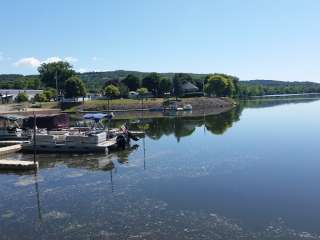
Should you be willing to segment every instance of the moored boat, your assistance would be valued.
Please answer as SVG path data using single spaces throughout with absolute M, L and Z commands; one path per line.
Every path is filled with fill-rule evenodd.
M 24 118 L 23 116 L 13 115 L 0 115 L 0 140 L 24 140 L 28 138 L 24 133 L 24 132 L 21 127 L 22 126 L 22 122 Z
M 65 131 L 49 131 L 48 133 L 42 134 L 36 134 L 35 139 L 32 138 L 31 142 L 22 144 L 22 151 L 27 152 L 31 152 L 35 151 L 41 153 L 48 153 L 52 152 L 57 153 L 108 153 L 108 148 L 116 144 L 116 140 L 112 139 L 107 141 L 105 132 L 101 132 L 81 133 L 71 134 L 71 132 Z

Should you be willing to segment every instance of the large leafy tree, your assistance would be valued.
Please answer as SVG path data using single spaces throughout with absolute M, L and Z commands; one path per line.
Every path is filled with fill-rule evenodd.
M 232 89 L 231 82 L 229 79 L 223 76 L 219 75 L 209 75 L 207 78 L 207 82 L 205 86 L 205 90 L 208 95 L 210 96 L 214 95 L 218 97 L 229 96 L 231 96 Z
M 114 98 L 119 96 L 120 95 L 120 91 L 119 88 L 111 84 L 112 85 L 108 85 L 105 89 L 105 95 L 109 98 Z
M 149 91 L 150 91 L 155 95 L 157 96 L 159 92 L 159 86 L 161 77 L 160 74 L 154 72 L 149 74 L 144 78 L 143 77 L 142 83 L 143 87 L 147 88 L 148 90 Z
M 171 81 L 170 80 L 170 79 L 164 77 L 162 78 L 161 79 L 159 85 L 159 93 L 163 95 L 164 93 L 171 92 L 172 88 L 172 86 L 173 86 Z
M 39 74 L 40 72 L 40 79 L 43 84 L 47 87 L 51 87 L 56 88 L 56 78 L 57 76 L 58 90 L 63 89 L 66 80 L 75 75 L 75 71 L 72 69 L 72 65 L 70 63 L 62 61 L 58 61 L 60 62 L 47 63 L 43 63 L 38 69 Z
M 130 75 L 126 75 L 128 76 L 122 80 L 122 83 L 126 85 L 129 89 L 130 91 L 134 91 L 139 88 L 140 84 L 140 79 L 136 76 L 132 74 L 128 74 Z
M 75 76 L 73 76 L 68 79 L 68 80 L 65 81 L 64 92 L 64 96 L 67 98 L 81 97 L 85 97 L 86 93 L 86 89 L 84 84 L 81 79 Z

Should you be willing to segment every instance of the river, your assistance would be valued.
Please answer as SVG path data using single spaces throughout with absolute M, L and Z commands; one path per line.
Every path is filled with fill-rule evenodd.
M 41 166 L 38 173 L 0 173 L 0 227 L 1 239 L 181 239 L 320 239 L 320 123 L 320 101 L 316 98 L 257 100 L 245 102 L 231 111 L 217 115 L 206 115 L 195 117 L 173 117 L 142 120 L 147 137 L 133 144 L 131 149 L 106 155 L 75 155 L 41 154 L 37 156 Z M 31 155 L 14 154 L 8 157 L 18 159 L 32 159 Z

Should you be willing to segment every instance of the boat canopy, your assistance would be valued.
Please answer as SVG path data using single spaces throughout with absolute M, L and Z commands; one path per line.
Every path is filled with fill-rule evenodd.
M 16 127 L 20 128 L 20 127 L 22 124 L 24 117 L 25 116 L 15 115 L 0 115 L 0 129 L 1 129 L 9 127 Z
M 16 121 L 21 120 L 25 118 L 24 116 L 16 115 L 0 115 L 0 120 L 4 120 L 8 121 L 6 120 L 12 121 Z
M 36 118 L 36 124 L 37 128 L 41 128 L 49 130 L 57 129 L 68 128 L 69 126 L 69 118 L 68 114 L 55 114 L 51 115 L 37 115 Z M 23 121 L 23 127 L 32 129 L 34 125 L 34 118 L 32 115 L 31 117 L 25 118 Z
M 82 117 L 85 119 L 94 120 L 95 122 L 99 122 L 101 119 L 105 118 L 109 120 L 111 120 L 113 118 L 113 114 L 111 113 L 112 114 L 96 113 L 90 113 L 86 114 Z

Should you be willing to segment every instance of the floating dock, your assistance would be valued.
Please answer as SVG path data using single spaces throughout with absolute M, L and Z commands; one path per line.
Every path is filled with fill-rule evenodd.
M 0 155 L 6 155 L 12 153 L 14 153 L 20 151 L 22 149 L 22 145 L 20 144 L 17 144 L 13 145 L 3 147 L 0 147 Z
M 37 162 L 35 163 L 32 161 L 27 161 L 9 160 L 0 160 L 0 170 L 34 170 L 38 168 L 38 164 Z

